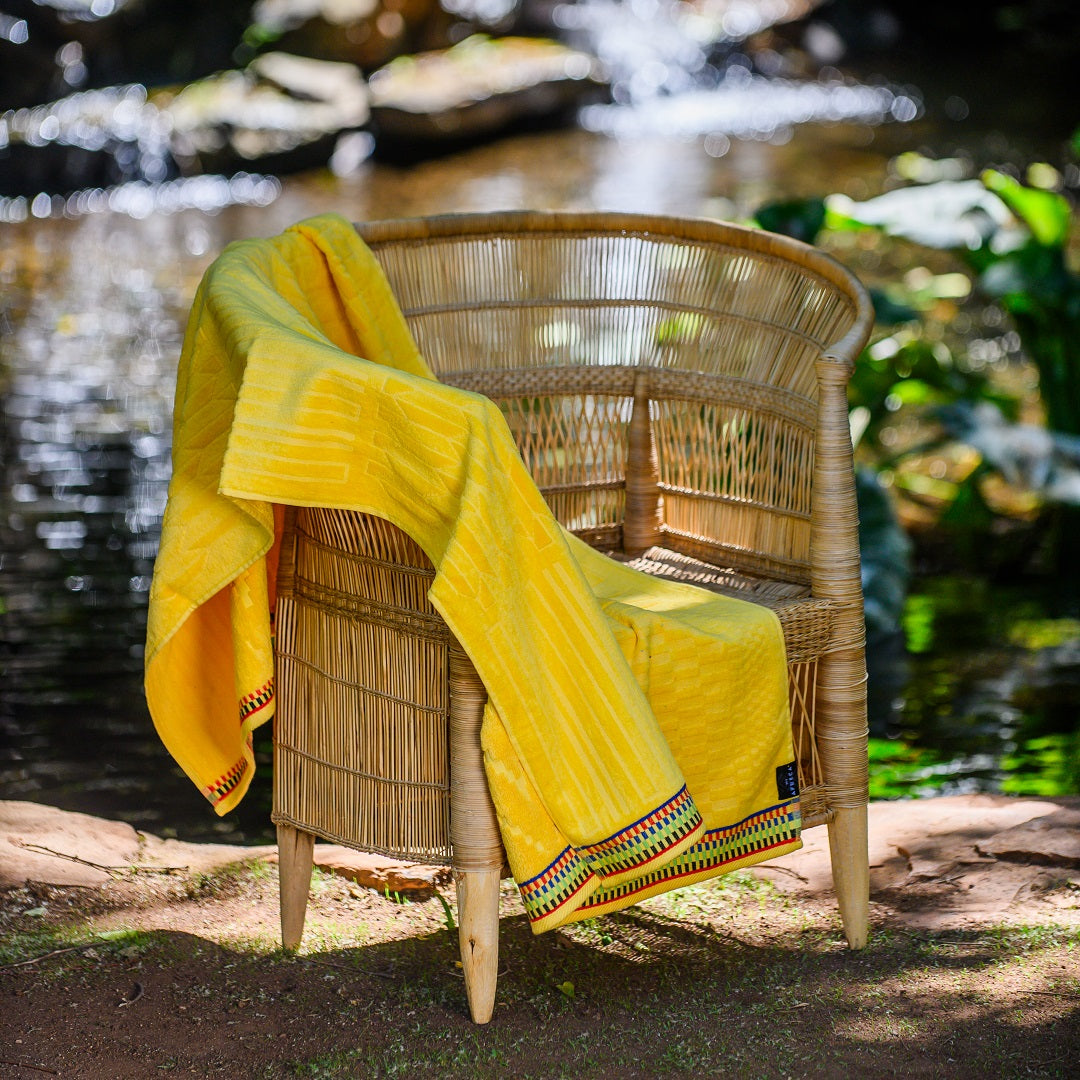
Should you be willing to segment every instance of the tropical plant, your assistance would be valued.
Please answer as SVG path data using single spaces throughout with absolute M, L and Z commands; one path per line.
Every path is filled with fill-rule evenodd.
M 915 289 L 899 304 L 895 294 L 873 293 L 879 326 L 901 326 L 871 345 L 860 361 L 851 385 L 853 439 L 863 442 L 864 457 L 905 487 L 918 485 L 944 499 L 941 525 L 954 527 L 971 541 L 996 518 L 982 492 L 987 477 L 997 475 L 1043 504 L 1063 506 L 1056 517 L 1073 517 L 1080 502 L 1080 277 L 1068 264 L 1067 253 L 1071 222 L 1070 205 L 1062 195 L 1017 181 L 1002 172 L 988 170 L 977 180 L 947 180 L 902 187 L 861 203 L 840 195 L 774 204 L 760 209 L 755 220 L 763 226 L 813 243 L 820 233 L 836 235 L 871 230 L 923 246 L 952 252 L 971 276 L 925 274 L 922 298 Z M 920 311 L 933 296 L 962 296 L 972 288 L 1001 307 L 1015 327 L 1023 350 L 1037 369 L 1047 426 L 1018 422 L 1020 401 L 1001 391 L 974 365 L 959 363 L 944 342 L 921 332 Z M 901 458 L 925 454 L 950 442 L 964 444 L 973 452 L 967 473 L 946 483 L 897 470 Z M 901 408 L 916 408 L 929 421 L 924 441 L 888 447 L 880 437 Z M 1055 564 L 1063 564 L 1064 544 L 1057 542 Z M 1056 175 L 1046 166 L 1033 168 L 1034 175 Z
M 899 189 L 860 204 L 838 195 L 825 200 L 824 227 L 829 229 L 874 228 L 931 247 L 949 249 L 966 264 L 982 294 L 998 302 L 1014 322 L 1025 351 L 1038 370 L 1042 399 L 1050 431 L 1080 435 L 1080 276 L 1067 265 L 1067 247 L 1071 224 L 1070 206 L 1062 194 L 1025 185 L 1000 171 L 986 170 L 978 181 L 945 181 Z

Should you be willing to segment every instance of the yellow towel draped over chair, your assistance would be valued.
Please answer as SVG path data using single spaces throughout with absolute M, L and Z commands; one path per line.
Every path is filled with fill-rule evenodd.
M 155 724 L 168 749 L 220 813 L 240 800 L 253 774 L 251 731 L 275 711 L 271 615 L 282 505 L 343 508 L 384 517 L 416 540 L 436 569 L 429 597 L 467 653 L 489 695 L 483 730 L 485 764 L 506 851 L 535 931 L 630 903 L 645 895 L 797 848 L 799 819 L 783 640 L 775 614 L 763 607 L 651 577 L 613 562 L 561 530 L 522 462 L 499 408 L 484 397 L 435 382 L 411 337 L 377 262 L 345 220 L 329 214 L 297 225 L 278 238 L 232 244 L 208 271 L 195 301 L 178 374 L 174 432 L 174 472 L 151 596 L 146 658 L 146 692 Z

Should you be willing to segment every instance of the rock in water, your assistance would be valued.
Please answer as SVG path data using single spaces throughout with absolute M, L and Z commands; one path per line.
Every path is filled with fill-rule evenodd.
M 378 138 L 406 145 L 470 139 L 496 134 L 517 122 L 553 116 L 597 94 L 603 87 L 595 58 L 550 40 L 508 37 L 495 40 L 476 34 L 450 49 L 399 57 L 370 76 L 372 119 Z
M 286 172 L 325 164 L 342 132 L 357 130 L 366 124 L 369 114 L 367 89 L 356 66 L 272 52 L 256 58 L 244 71 L 229 71 L 185 87 L 166 107 L 172 119 L 174 152 L 190 172 L 228 172 L 238 167 L 273 172 Z
M 410 39 L 426 20 L 439 11 L 437 0 L 258 0 L 252 11 L 254 35 L 274 42 L 276 47 L 294 53 L 322 59 L 352 63 L 368 72 L 406 49 Z

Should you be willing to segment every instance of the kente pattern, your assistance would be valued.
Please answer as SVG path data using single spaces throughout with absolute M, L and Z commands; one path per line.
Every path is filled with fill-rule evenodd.
M 574 848 L 568 846 L 545 871 L 519 886 L 525 909 L 530 921 L 535 923 L 555 912 L 579 892 L 582 887 L 593 877 L 587 865 L 580 857 Z
M 203 795 L 209 800 L 211 804 L 216 805 L 235 789 L 245 774 L 247 767 L 247 761 L 243 757 L 214 782 L 202 790 Z
M 274 683 L 272 678 L 257 690 L 241 698 L 239 702 L 239 715 L 241 723 L 258 713 L 271 704 L 274 698 Z
M 608 876 L 641 866 L 655 859 L 702 825 L 701 815 L 684 785 L 672 798 L 652 812 L 606 839 L 579 849 L 591 870 L 603 876 Z
M 635 894 L 651 888 L 662 882 L 672 882 L 680 878 L 705 875 L 712 871 L 720 871 L 725 865 L 763 856 L 768 850 L 792 843 L 799 838 L 801 828 L 800 801 L 796 798 L 755 813 L 735 824 L 706 832 L 703 838 L 662 868 L 621 884 L 603 888 L 583 903 L 579 910 L 584 916 L 592 908 L 605 908 Z

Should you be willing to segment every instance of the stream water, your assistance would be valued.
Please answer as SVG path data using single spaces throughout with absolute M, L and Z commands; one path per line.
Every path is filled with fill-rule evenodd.
M 0 291 L 0 798 L 24 798 L 121 818 L 156 832 L 194 838 L 259 839 L 268 830 L 266 768 L 239 812 L 219 820 L 159 745 L 142 699 L 141 678 L 146 602 L 169 471 L 171 396 L 186 311 L 202 271 L 225 244 L 236 238 L 273 234 L 306 215 L 333 209 L 355 220 L 457 211 L 526 208 L 608 209 L 739 218 L 771 199 L 841 191 L 860 199 L 881 190 L 892 156 L 915 146 L 945 152 L 991 137 L 998 139 L 997 157 L 1029 158 L 1033 151 L 983 127 L 928 120 L 903 106 L 882 124 L 784 122 L 769 132 L 696 133 L 594 114 L 592 128 L 522 135 L 405 168 L 368 161 L 345 177 L 323 171 L 281 181 L 245 181 L 241 199 L 163 199 L 159 191 L 128 202 L 86 198 L 83 206 L 48 200 L 1 223 Z M 1080 698 L 1079 612 L 1052 598 L 949 579 L 917 582 L 905 615 L 905 642 L 882 648 L 874 663 L 875 794 L 882 795 L 968 790 L 1080 791 L 1076 705 Z M 266 764 L 268 732 L 258 749 Z

